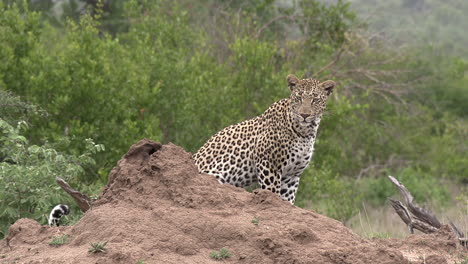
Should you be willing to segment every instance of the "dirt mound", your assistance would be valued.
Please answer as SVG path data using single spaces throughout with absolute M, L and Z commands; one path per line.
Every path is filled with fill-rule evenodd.
M 411 263 L 400 249 L 406 242 L 399 240 L 366 240 L 357 236 L 339 222 L 316 213 L 293 206 L 267 191 L 257 190 L 253 194 L 229 185 L 221 185 L 211 176 L 198 173 L 189 153 L 174 144 L 164 145 L 145 139 L 132 146 L 128 153 L 120 160 L 109 176 L 109 181 L 100 198 L 76 225 L 68 227 L 43 227 L 33 220 L 21 219 L 11 226 L 9 236 L 0 243 L 0 263 L 102 263 L 137 263 L 140 259 L 145 263 L 213 263 L 220 262 L 210 258 L 210 253 L 225 248 L 232 254 L 225 262 L 240 263 Z M 68 242 L 58 247 L 48 245 L 53 235 L 68 234 Z M 107 242 L 105 253 L 89 253 L 89 242 Z M 431 261 L 447 261 L 446 256 L 433 255 Z M 433 237 L 418 236 L 423 240 L 432 241 Z M 452 243 L 444 240 L 446 246 Z

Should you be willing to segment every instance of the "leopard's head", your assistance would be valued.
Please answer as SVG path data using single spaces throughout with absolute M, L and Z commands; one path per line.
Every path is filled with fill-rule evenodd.
M 291 117 L 294 122 L 300 126 L 317 126 L 325 110 L 327 101 L 335 85 L 336 85 L 334 81 L 328 80 L 323 82 L 313 79 L 299 79 L 293 75 L 288 75 L 287 78 L 288 86 L 291 91 L 290 99 L 291 103 Z

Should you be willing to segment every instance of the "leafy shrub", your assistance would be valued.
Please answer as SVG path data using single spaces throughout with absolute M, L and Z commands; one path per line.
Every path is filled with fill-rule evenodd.
M 406 186 L 413 196 L 416 202 L 420 204 L 429 203 L 434 203 L 439 206 L 447 206 L 448 202 L 451 201 L 450 192 L 447 188 L 447 186 L 443 184 L 436 178 L 431 175 L 424 173 L 423 171 L 411 168 L 407 168 L 393 176 Z M 398 189 L 390 182 L 386 176 L 373 179 L 365 179 L 355 186 L 360 189 L 362 194 L 368 199 L 365 200 L 374 206 L 382 206 L 386 203 L 387 199 L 393 196 L 400 196 Z
M 56 204 L 67 202 L 71 204 L 75 204 L 72 199 L 55 184 L 55 177 L 61 177 L 67 179 L 71 183 L 79 185 L 77 178 L 84 173 L 84 167 L 95 163 L 91 156 L 97 152 L 104 150 L 103 146 L 95 143 L 89 138 L 84 143 L 86 151 L 77 156 L 65 154 L 57 151 L 47 143 L 42 146 L 31 144 L 22 133 L 30 126 L 24 121 L 20 121 L 14 126 L 0 118 L 0 212 L 0 237 L 4 236 L 9 225 L 20 218 L 26 217 L 33 218 L 43 223 L 47 223 L 47 215 Z M 75 206 L 73 210 L 77 212 L 80 210 Z
M 298 192 L 296 206 L 313 208 L 319 212 L 344 222 L 357 212 L 359 203 L 362 198 L 361 194 L 354 186 L 353 182 L 345 179 L 341 179 L 334 172 L 327 168 L 318 168 L 315 166 L 311 165 L 311 168 L 307 170 L 301 178 Z

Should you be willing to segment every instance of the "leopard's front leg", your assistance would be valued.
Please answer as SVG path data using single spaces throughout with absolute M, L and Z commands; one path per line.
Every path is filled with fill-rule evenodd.
M 267 160 L 261 160 L 256 163 L 257 175 L 259 184 L 262 189 L 265 189 L 277 194 L 278 195 L 280 195 L 281 181 L 281 175 L 279 174 L 279 170 L 273 166 L 273 164 Z
M 283 177 L 281 180 L 281 186 L 280 195 L 282 199 L 290 202 L 294 204 L 299 183 L 300 177 L 298 176 L 293 176 L 291 177 Z
M 271 140 L 276 131 L 267 130 L 258 140 L 255 155 L 255 166 L 259 184 L 262 189 L 270 190 L 271 191 L 284 199 L 281 195 L 282 167 L 286 157 L 286 153 L 284 149 L 286 144 L 281 140 Z

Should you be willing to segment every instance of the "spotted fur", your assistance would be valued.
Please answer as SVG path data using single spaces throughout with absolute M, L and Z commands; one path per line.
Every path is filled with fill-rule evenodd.
M 195 153 L 193 157 L 200 172 L 206 173 L 216 177 L 220 183 L 228 183 L 240 187 L 246 187 L 258 181 L 261 188 L 269 190 L 277 194 L 284 200 L 294 203 L 301 175 L 310 162 L 313 152 L 318 127 L 328 99 L 335 85 L 333 81 L 320 82 L 314 79 L 299 79 L 292 75 L 288 75 L 287 80 L 291 93 L 289 97 L 274 103 L 262 114 L 256 117 L 225 128 L 214 135 Z
M 61 217 L 64 215 L 68 215 L 70 213 L 70 209 L 69 206 L 62 204 L 58 204 L 60 205 L 55 206 L 50 213 L 49 218 L 49 226 L 59 226 L 60 224 Z

